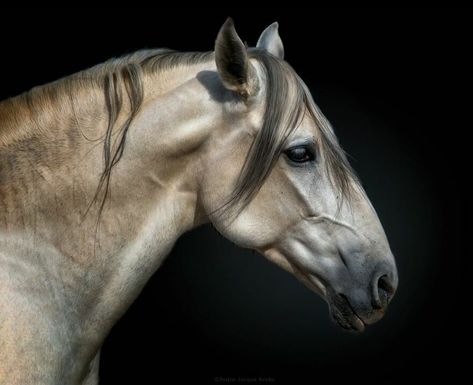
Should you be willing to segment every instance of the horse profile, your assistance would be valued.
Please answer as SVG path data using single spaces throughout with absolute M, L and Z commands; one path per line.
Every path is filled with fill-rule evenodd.
M 284 59 L 284 51 L 276 22 L 263 31 L 255 48 L 248 48 L 241 42 L 230 19 L 225 22 L 217 36 L 214 53 L 182 53 L 166 50 L 144 50 L 97 66 L 0 103 L 0 384 L 97 384 L 100 348 L 110 330 L 136 297 L 183 233 L 209 221 L 227 239 L 242 247 L 255 250 L 295 276 L 327 301 L 333 318 L 344 328 L 359 331 L 381 318 L 396 289 L 398 279 L 395 263 L 382 227 L 373 208 L 340 147 L 331 126 L 315 104 L 306 85 Z

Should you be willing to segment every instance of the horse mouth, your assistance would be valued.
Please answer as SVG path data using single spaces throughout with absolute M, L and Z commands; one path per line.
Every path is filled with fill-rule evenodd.
M 325 299 L 329 306 L 332 317 L 337 323 L 341 327 L 346 330 L 360 333 L 364 331 L 366 327 L 366 324 L 353 308 L 348 299 L 344 294 L 336 294 L 325 281 L 319 277 L 311 274 L 308 280 L 309 284 L 308 286 L 314 291 L 320 294 Z
M 303 269 L 299 268 L 297 264 L 291 261 L 275 249 L 270 249 L 266 250 L 257 250 L 270 260 L 278 264 L 282 267 L 291 272 L 312 291 L 318 294 L 328 303 L 332 317 L 343 329 L 360 333 L 365 330 L 366 324 L 356 312 L 345 295 L 341 294 L 336 294 L 334 290 L 330 286 L 327 281 L 323 279 L 320 275 L 313 273 L 304 273 Z
M 341 294 L 334 294 L 328 296 L 328 301 L 331 313 L 332 316 L 339 326 L 346 330 L 360 333 L 365 330 L 366 325 L 353 308 L 348 299 L 345 295 Z

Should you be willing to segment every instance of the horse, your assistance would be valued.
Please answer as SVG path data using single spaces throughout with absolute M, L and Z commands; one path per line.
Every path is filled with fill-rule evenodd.
M 219 233 L 240 247 L 252 249 L 292 274 L 327 302 L 333 319 L 344 329 L 360 332 L 382 317 L 397 288 L 398 277 L 394 258 L 377 215 L 328 122 L 315 103 L 307 86 L 284 58 L 284 47 L 275 22 L 263 31 L 255 47 L 246 47 L 236 32 L 233 21 L 229 18 L 218 32 L 213 53 L 185 53 L 161 49 L 142 50 L 39 87 L 0 103 L 0 384 L 97 384 L 101 345 L 114 324 L 123 315 L 182 234 L 209 221 Z

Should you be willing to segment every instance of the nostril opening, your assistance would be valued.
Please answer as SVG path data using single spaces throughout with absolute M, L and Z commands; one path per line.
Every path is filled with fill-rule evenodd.
M 380 277 L 378 281 L 378 290 L 386 292 L 389 296 L 392 296 L 394 293 L 394 288 L 387 275 L 384 275 Z
M 373 280 L 372 293 L 372 303 L 373 309 L 380 310 L 385 309 L 392 298 L 395 292 L 395 287 L 388 275 L 384 274 Z
M 385 308 L 389 302 L 393 295 L 395 290 L 392 283 L 387 275 L 383 275 L 378 279 L 377 286 L 377 295 L 376 308 Z

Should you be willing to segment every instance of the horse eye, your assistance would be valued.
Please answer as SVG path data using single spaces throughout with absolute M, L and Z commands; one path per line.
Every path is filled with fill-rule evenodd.
M 286 156 L 293 162 L 299 163 L 303 163 L 307 162 L 312 161 L 316 158 L 313 152 L 309 147 L 305 146 L 298 146 L 289 149 L 285 151 Z

